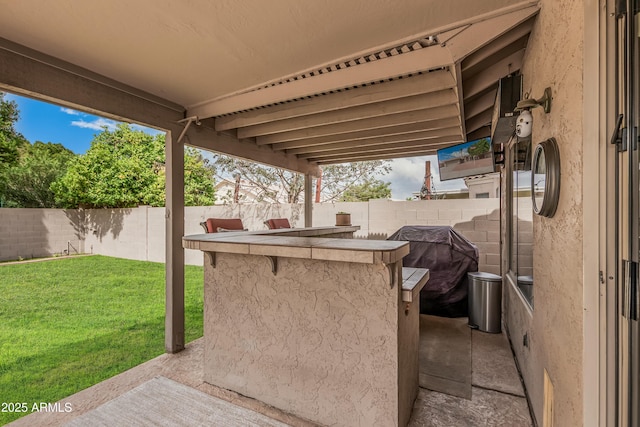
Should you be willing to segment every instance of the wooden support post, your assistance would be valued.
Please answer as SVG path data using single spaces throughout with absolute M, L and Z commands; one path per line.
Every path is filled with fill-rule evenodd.
M 312 182 L 313 178 L 312 175 L 308 173 L 304 175 L 304 189 L 305 195 L 304 199 L 305 203 L 305 227 L 312 227 L 312 220 L 313 198 L 312 189 L 313 187 Z
M 175 141 L 172 137 L 172 132 L 167 132 L 165 141 L 166 163 L 166 247 L 166 294 L 165 337 L 165 348 L 168 353 L 176 353 L 184 349 L 185 340 L 184 333 L 185 328 L 184 307 L 184 250 L 181 243 L 184 232 L 184 145 Z

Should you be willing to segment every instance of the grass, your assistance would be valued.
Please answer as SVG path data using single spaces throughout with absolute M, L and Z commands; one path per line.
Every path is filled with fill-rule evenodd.
M 22 264 L 0 265 L 0 402 L 26 403 L 30 409 L 33 403 L 46 402 L 52 403 L 164 353 L 164 339 L 165 277 L 164 264 L 97 256 L 90 256 Z M 202 267 L 185 266 L 185 336 L 187 343 L 202 336 L 203 278 Z M 26 414 L 0 411 L 0 426 Z

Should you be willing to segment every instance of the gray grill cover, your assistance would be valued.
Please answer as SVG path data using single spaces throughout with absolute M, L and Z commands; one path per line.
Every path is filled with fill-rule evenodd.
M 420 296 L 420 313 L 448 317 L 464 317 L 468 315 L 467 306 L 468 284 L 467 273 L 478 271 L 478 250 L 475 245 L 448 226 L 404 226 L 386 240 L 405 241 L 410 241 L 410 253 L 403 260 L 403 266 L 426 268 L 430 269 L 430 279 L 422 290 Z

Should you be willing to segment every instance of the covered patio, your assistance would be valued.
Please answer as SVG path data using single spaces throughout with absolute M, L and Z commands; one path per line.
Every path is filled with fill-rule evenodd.
M 533 268 L 540 279 L 535 314 L 512 284 L 503 301 L 507 327 L 525 382 L 535 420 L 558 424 L 605 423 L 607 394 L 604 383 L 606 367 L 599 341 L 598 294 L 580 294 L 588 273 L 597 268 L 598 253 L 583 252 L 581 257 L 565 257 L 576 245 L 562 241 L 552 252 L 550 242 L 562 233 L 585 239 L 580 248 L 598 239 L 598 230 L 582 229 L 584 217 L 599 211 L 599 199 L 584 198 L 594 208 L 583 214 L 582 157 L 569 160 L 568 152 L 579 152 L 590 165 L 599 165 L 597 137 L 605 128 L 588 96 L 576 103 L 584 82 L 604 86 L 595 47 L 583 58 L 583 45 L 605 31 L 587 33 L 585 22 L 598 23 L 607 15 L 590 3 L 574 2 L 562 9 L 552 1 L 462 0 L 451 2 L 424 0 L 393 1 L 265 2 L 258 1 L 175 3 L 113 1 L 101 4 L 69 0 L 50 2 L 0 0 L 0 89 L 123 121 L 142 124 L 166 131 L 166 311 L 165 362 L 198 352 L 196 347 L 184 349 L 184 263 L 183 148 L 185 144 L 297 172 L 305 176 L 305 227 L 313 227 L 312 182 L 323 165 L 434 154 L 438 148 L 491 135 L 491 124 L 499 78 L 523 72 L 526 90 L 535 98 L 542 87 L 554 84 L 554 114 L 539 120 L 533 131 L 570 140 L 561 149 L 565 181 L 556 223 L 537 222 L 531 237 L 538 249 Z M 572 131 L 583 137 L 583 126 L 595 131 L 572 145 Z M 577 296 L 563 290 L 566 282 L 578 291 Z M 510 271 L 503 251 L 503 278 Z M 565 348 L 570 360 L 557 357 Z M 422 390 L 415 404 L 426 400 Z M 547 264 L 558 274 L 551 278 Z M 152 368 L 153 375 L 162 375 L 162 370 Z M 509 238 L 503 224 L 503 242 Z M 597 185 L 597 174 L 589 183 Z
M 144 124 L 167 131 L 167 352 L 179 352 L 184 346 L 182 317 L 183 253 L 180 243 L 183 233 L 183 143 L 305 174 L 305 194 L 312 194 L 311 181 L 323 164 L 435 154 L 437 148 L 489 135 L 498 79 L 519 71 L 538 7 L 535 1 L 514 2 L 499 0 L 488 2 L 465 1 L 455 6 L 423 1 L 403 2 L 401 6 L 387 0 L 365 5 L 358 2 L 333 2 L 330 7 L 279 2 L 268 4 L 256 2 L 186 8 L 177 3 L 160 8 L 152 1 L 95 6 L 69 1 L 47 7 L 26 2 L 4 4 L 0 37 L 0 89 L 120 120 Z M 305 197 L 305 226 L 312 226 L 312 197 Z

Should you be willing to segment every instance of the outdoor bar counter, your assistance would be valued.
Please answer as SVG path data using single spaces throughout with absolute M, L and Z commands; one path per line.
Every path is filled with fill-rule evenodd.
M 204 321 L 204 381 L 246 395 L 321 425 L 370 426 L 403 426 L 408 423 L 418 390 L 419 294 L 429 274 L 410 271 L 412 279 L 403 281 L 402 258 L 409 253 L 409 242 L 353 239 L 353 233 L 360 228 L 336 226 L 251 232 L 228 232 L 187 236 L 182 239 L 184 248 L 202 250 L 205 254 Z

